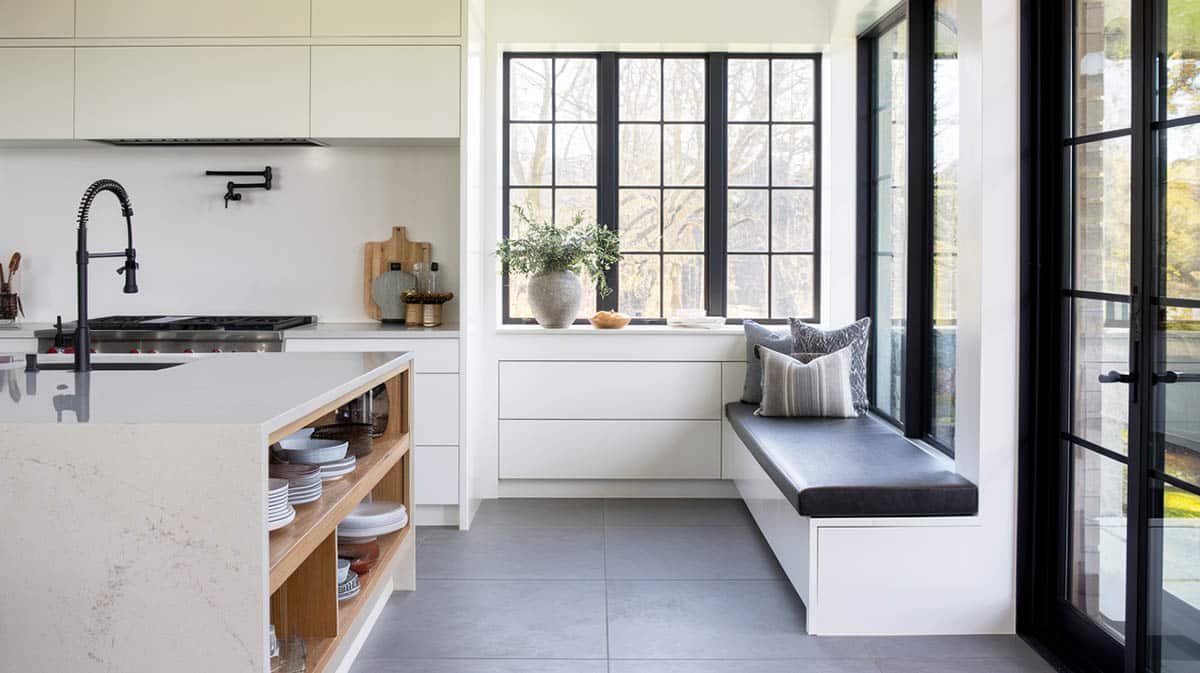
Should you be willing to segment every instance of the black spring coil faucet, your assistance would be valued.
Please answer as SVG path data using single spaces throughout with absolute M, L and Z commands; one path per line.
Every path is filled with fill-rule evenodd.
M 88 263 L 91 258 L 125 257 L 125 263 L 116 273 L 124 275 L 124 294 L 138 293 L 136 274 L 138 266 L 134 247 L 131 220 L 133 211 L 126 189 L 116 181 L 109 179 L 101 179 L 91 184 L 84 194 L 79 207 L 77 223 L 77 304 L 78 312 L 74 340 L 74 369 L 78 372 L 91 371 L 90 352 L 90 334 L 88 326 Z M 90 253 L 87 249 L 87 223 L 93 201 L 100 193 L 105 191 L 113 193 L 120 203 L 122 216 L 126 219 L 128 241 L 126 249 L 120 252 Z

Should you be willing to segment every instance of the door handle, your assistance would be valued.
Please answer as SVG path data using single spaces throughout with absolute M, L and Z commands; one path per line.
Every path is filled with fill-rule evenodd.
M 1196 373 L 1184 373 L 1173 371 L 1164 371 L 1166 372 L 1154 374 L 1154 383 L 1161 383 L 1172 384 L 1180 382 L 1200 382 L 1200 374 Z
M 1130 373 L 1122 373 L 1115 370 L 1110 370 L 1109 372 L 1099 375 L 1098 379 L 1100 383 L 1132 383 L 1135 379 L 1134 375 Z

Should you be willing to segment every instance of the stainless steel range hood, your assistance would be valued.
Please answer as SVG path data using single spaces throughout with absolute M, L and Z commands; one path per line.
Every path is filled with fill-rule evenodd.
M 98 139 L 94 141 L 116 146 L 219 146 L 242 145 L 273 146 L 323 146 L 323 143 L 310 138 L 132 138 L 128 139 Z

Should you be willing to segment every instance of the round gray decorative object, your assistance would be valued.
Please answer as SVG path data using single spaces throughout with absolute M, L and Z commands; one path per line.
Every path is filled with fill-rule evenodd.
M 529 288 L 529 298 L 534 316 L 538 323 L 545 328 L 559 329 L 569 327 L 574 321 L 578 313 L 582 297 L 582 283 L 575 274 L 567 271 L 551 271 L 533 275 L 530 279 Z

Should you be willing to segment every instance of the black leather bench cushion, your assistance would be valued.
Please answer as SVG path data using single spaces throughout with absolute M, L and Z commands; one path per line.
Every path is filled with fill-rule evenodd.
M 738 402 L 727 404 L 726 415 L 742 442 L 801 515 L 815 517 L 926 516 L 974 515 L 979 507 L 976 485 L 952 471 L 944 461 L 925 452 L 877 419 L 866 417 L 847 419 L 821 418 L 766 418 L 753 415 L 757 406 Z

